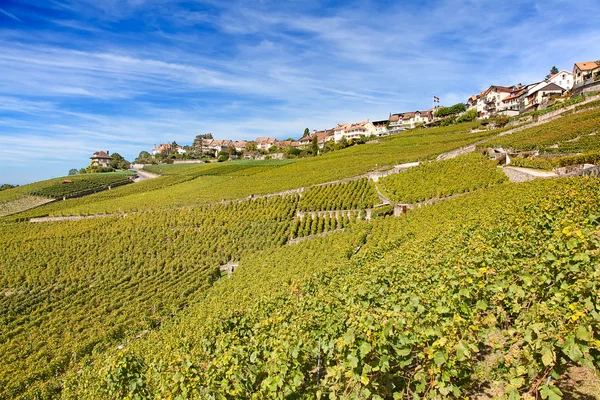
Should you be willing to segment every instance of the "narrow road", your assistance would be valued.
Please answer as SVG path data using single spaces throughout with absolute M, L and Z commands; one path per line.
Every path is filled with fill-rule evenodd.
M 507 176 L 511 182 L 523 182 L 540 178 L 554 178 L 558 176 L 555 172 L 547 171 L 543 171 L 534 169 L 519 167 L 513 167 L 507 166 L 502 168 L 503 171 Z
M 133 180 L 136 182 L 156 178 L 160 176 L 160 175 L 155 174 L 144 171 L 140 168 L 136 166 L 131 166 L 130 171 L 134 172 L 137 174 L 137 178 Z

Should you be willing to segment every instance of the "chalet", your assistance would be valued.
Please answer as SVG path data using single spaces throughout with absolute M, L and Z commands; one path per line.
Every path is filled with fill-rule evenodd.
M 95 167 L 99 167 L 106 168 L 110 166 L 110 162 L 112 159 L 110 156 L 108 151 L 104 152 L 105 151 L 99 151 L 94 153 L 92 157 L 89 158 L 93 161 L 91 161 L 91 165 Z
M 600 76 L 600 65 L 596 62 L 591 61 L 587 62 L 579 62 L 574 64 L 572 76 L 573 74 L 574 85 L 582 85 L 587 81 L 596 77 L 596 76 Z
M 277 141 L 275 138 L 263 137 L 258 137 L 256 140 L 257 148 L 261 150 L 266 151 L 271 147 L 274 146 Z

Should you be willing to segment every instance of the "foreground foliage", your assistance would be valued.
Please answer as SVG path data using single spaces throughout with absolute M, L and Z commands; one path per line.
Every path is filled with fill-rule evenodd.
M 570 365 L 576 364 L 597 368 L 600 364 L 600 343 L 597 338 L 600 321 L 598 298 L 600 250 L 600 181 L 582 178 L 567 180 L 542 180 L 519 185 L 508 184 L 415 211 L 401 219 L 380 218 L 372 225 L 358 224 L 342 233 L 248 256 L 229 280 L 221 281 L 202 299 L 165 327 L 90 365 L 66 378 L 64 396 L 68 398 L 418 398 L 464 397 L 479 393 L 492 383 L 499 382 L 502 396 L 515 399 L 527 393 L 553 399 L 561 396 L 553 380 Z
M 219 266 L 261 249 L 283 245 L 290 236 L 290 225 L 296 211 L 297 197 L 275 198 L 167 212 L 151 212 L 70 222 L 34 224 L 16 223 L 0 225 L 0 241 L 3 247 L 0 263 L 0 356 L 0 398 L 17 398 L 21 395 L 55 396 L 60 390 L 60 382 L 54 379 L 79 360 L 115 345 L 125 338 L 155 327 L 186 305 L 192 296 L 200 296 L 219 275 Z

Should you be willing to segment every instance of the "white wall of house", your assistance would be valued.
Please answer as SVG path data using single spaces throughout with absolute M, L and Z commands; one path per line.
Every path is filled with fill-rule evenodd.
M 561 87 L 566 90 L 570 90 L 574 84 L 574 78 L 572 72 L 567 71 L 563 70 L 556 74 L 547 81 L 549 83 L 553 83 Z

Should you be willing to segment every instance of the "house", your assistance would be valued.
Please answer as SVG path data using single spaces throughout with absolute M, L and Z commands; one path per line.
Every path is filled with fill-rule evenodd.
M 508 97 L 504 98 L 501 102 L 497 109 L 497 114 L 511 117 L 514 116 L 519 115 L 521 110 L 520 105 L 522 96 L 526 93 L 528 87 L 519 84 L 513 88 Z
M 320 148 L 323 148 L 326 142 L 331 141 L 333 142 L 335 138 L 334 136 L 334 132 L 333 128 L 328 130 L 324 130 L 320 131 L 313 130 L 313 135 L 317 135 L 317 142 Z
M 233 147 L 235 147 L 236 151 L 239 152 L 244 152 L 248 143 L 248 142 L 244 140 L 242 141 L 237 141 L 233 142 Z
M 243 158 L 246 159 L 254 159 L 260 156 L 260 153 L 256 151 L 252 151 L 254 152 L 244 152 L 243 154 Z
M 596 76 L 600 76 L 600 65 L 596 62 L 591 61 L 587 62 L 579 62 L 574 64 L 573 73 L 574 85 L 582 85 L 587 81 L 596 77 Z
M 210 153 L 214 152 L 214 151 L 211 147 L 213 140 L 214 139 L 201 139 L 200 141 L 196 142 L 195 148 L 202 153 Z
M 153 151 L 153 155 L 155 155 L 159 153 L 163 153 L 163 152 L 168 155 L 171 151 L 171 147 L 172 147 L 170 143 L 165 143 L 167 144 L 161 144 L 157 146 L 155 143 L 154 146 L 152 150 Z
M 300 146 L 307 146 L 311 144 L 312 140 L 312 136 L 311 134 L 307 134 L 300 138 L 297 142 L 299 145 Z
M 517 86 L 512 86 L 508 87 L 496 85 L 492 85 L 486 90 L 481 93 L 478 101 L 477 102 L 477 108 L 478 116 L 482 118 L 488 117 L 496 114 L 501 111 L 502 101 L 518 88 Z
M 403 124 L 402 121 L 403 114 L 397 113 L 395 114 L 390 114 L 388 121 L 389 121 L 389 132 L 392 134 L 400 132 L 405 129 Z
M 572 88 L 574 84 L 574 80 L 573 73 L 565 70 L 561 70 L 556 74 L 551 75 L 546 81 L 548 83 L 553 83 L 559 86 L 568 91 Z
M 362 136 L 370 136 L 375 134 L 375 128 L 372 122 L 368 120 L 367 121 L 345 124 L 338 124 L 333 130 L 333 136 L 336 143 L 340 142 L 344 138 L 347 140 L 354 139 L 358 139 Z
M 99 151 L 94 153 L 92 157 L 89 158 L 93 161 L 91 161 L 91 166 L 98 167 L 107 168 L 110 166 L 110 162 L 112 159 L 110 156 L 108 151 L 104 152 L 105 151 Z
M 468 100 L 465 105 L 466 105 L 466 109 L 469 110 L 473 108 L 477 107 L 477 103 L 480 96 L 478 95 L 472 95 Z
M 538 85 L 534 88 L 526 93 L 526 101 L 525 99 L 526 107 L 522 111 L 524 112 L 535 111 L 539 109 L 541 105 L 542 106 L 548 104 L 548 100 L 551 95 L 556 95 L 560 96 L 564 93 L 565 89 L 561 87 L 554 83 L 549 83 L 543 82 L 543 85 Z
M 219 151 L 220 152 L 226 152 L 230 149 L 229 148 L 233 146 L 233 141 L 229 140 L 212 140 L 208 148 L 215 153 L 215 157 L 218 156 Z
M 270 147 L 274 146 L 277 141 L 275 138 L 261 137 L 260 137 L 256 139 L 257 148 L 264 151 L 268 151 Z
M 411 129 L 415 128 L 418 124 L 426 124 L 432 122 L 434 118 L 432 110 L 421 111 L 409 112 L 402 114 L 402 122 L 404 129 Z
M 388 124 L 388 120 L 382 120 L 380 121 L 373 121 L 373 125 L 375 129 L 374 135 L 378 136 L 384 136 L 388 134 L 389 134 L 387 126 Z
M 291 147 L 293 148 L 298 147 L 298 142 L 293 140 L 286 140 L 282 141 L 277 141 L 274 145 L 280 149 Z

